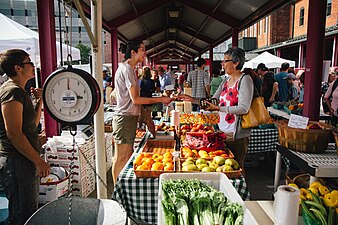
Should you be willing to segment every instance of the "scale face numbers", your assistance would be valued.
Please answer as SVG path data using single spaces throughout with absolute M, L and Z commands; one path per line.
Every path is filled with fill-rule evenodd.
M 92 76 L 84 71 L 76 69 L 70 68 L 54 72 L 46 80 L 43 90 L 43 94 L 44 106 L 52 117 L 59 122 L 70 123 L 78 123 L 92 116 L 97 111 L 101 98 L 100 91 L 97 83 Z

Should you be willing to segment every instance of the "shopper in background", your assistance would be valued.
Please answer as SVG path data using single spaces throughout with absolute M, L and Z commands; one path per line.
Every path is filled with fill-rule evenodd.
M 303 103 L 304 101 L 304 93 L 305 85 L 304 87 L 305 83 L 305 71 L 303 71 L 299 76 L 299 82 L 300 86 L 299 95 L 299 100 L 298 98 L 299 103 Z
M 226 143 L 229 148 L 233 151 L 235 158 L 244 170 L 243 164 L 248 147 L 251 129 L 243 129 L 241 126 L 241 116 L 248 113 L 253 98 L 254 88 L 253 80 L 250 75 L 245 75 L 241 71 L 245 61 L 245 54 L 243 50 L 239 48 L 231 48 L 224 53 L 224 57 L 223 66 L 229 77 L 222 82 L 213 97 L 221 100 L 218 106 L 208 103 L 209 107 L 208 110 L 213 111 L 219 111 L 220 118 L 219 127 L 227 136 Z M 185 100 L 192 101 L 196 103 L 198 99 L 185 95 L 179 95 L 179 98 Z
M 262 63 L 258 65 L 257 70 L 260 75 L 261 75 L 263 79 L 262 88 L 261 92 L 264 99 L 264 103 L 266 107 L 270 107 L 271 106 L 273 102 L 278 101 L 278 84 L 276 80 L 275 79 L 274 74 L 270 71 L 268 69 L 265 65 L 265 64 Z
M 210 86 L 211 88 L 210 92 L 210 96 L 213 96 L 216 91 L 223 80 L 218 69 L 214 69 L 211 71 L 213 71 L 212 73 L 213 75 Z
M 141 97 L 145 97 L 152 98 L 152 95 L 155 91 L 155 86 L 154 82 L 151 78 L 151 74 L 150 69 L 149 67 L 145 67 L 143 70 L 143 75 L 141 80 L 140 81 L 140 95 Z M 154 122 L 152 119 L 152 104 L 146 104 L 141 106 L 141 114 L 139 120 L 139 127 L 142 127 L 142 123 L 145 122 L 150 132 L 153 136 L 154 137 L 156 137 L 156 134 Z
M 287 100 L 289 101 L 298 100 L 299 96 L 298 90 L 294 83 L 294 81 L 296 78 L 296 77 L 293 73 L 289 73 L 285 78 L 282 78 L 287 81 L 289 87 L 288 88 L 288 93 Z
M 199 58 L 197 61 L 197 69 L 190 72 L 189 72 L 188 76 L 187 81 L 188 86 L 192 88 L 192 97 L 196 98 L 198 100 L 197 104 L 193 103 L 192 106 L 192 110 L 194 111 L 198 111 L 199 109 L 199 102 L 202 98 L 206 98 L 210 96 L 210 77 L 208 73 L 204 71 L 205 66 L 206 62 L 203 58 Z
M 322 84 L 321 88 L 322 100 L 322 104 L 323 110 L 325 114 L 329 114 L 330 113 L 330 109 L 328 105 L 327 105 L 325 100 L 324 97 L 328 89 L 330 84 L 335 81 L 337 77 L 335 72 L 330 72 L 329 76 L 328 77 L 328 81 L 323 83 Z M 330 101 L 333 99 L 329 99 Z
M 112 172 L 114 184 L 116 184 L 117 178 L 119 174 L 133 153 L 133 146 L 136 134 L 137 122 L 141 112 L 141 105 L 161 102 L 168 104 L 173 100 L 169 97 L 158 97 L 156 98 L 140 97 L 140 90 L 137 76 L 134 70 L 137 64 L 144 61 L 146 54 L 146 50 L 143 42 L 135 40 L 136 41 L 129 41 L 127 45 L 122 47 L 121 49 L 125 56 L 126 61 L 120 64 L 115 74 L 115 87 L 117 99 L 117 104 L 114 110 L 113 123 L 112 121 L 115 147 L 115 153 L 113 161 Z
M 338 120 L 338 88 L 337 90 L 338 83 L 338 79 L 334 79 L 336 80 L 330 84 L 328 89 L 324 97 L 324 99 L 330 110 L 329 114 L 332 116 L 331 123 L 334 127 L 336 127 Z
M 37 210 L 38 204 L 38 193 L 39 177 L 45 177 L 49 175 L 50 168 L 44 160 L 40 156 L 40 148 L 37 127 L 40 121 L 42 100 L 41 98 L 42 90 L 37 88 L 31 88 L 30 91 L 36 100 L 36 106 L 34 107 L 28 93 L 24 89 L 28 80 L 34 77 L 34 65 L 29 56 L 25 51 L 17 49 L 11 49 L 0 54 L 0 66 L 10 79 L 1 86 L 0 93 L 1 112 L 0 119 L 0 184 L 4 189 L 5 194 L 9 201 L 9 216 L 8 220 L 9 224 L 24 224 L 27 219 Z
M 281 72 L 275 75 L 275 78 L 278 84 L 279 101 L 283 102 L 287 101 L 288 95 L 288 83 L 286 79 L 286 78 L 288 74 L 287 72 L 290 66 L 289 67 L 289 63 L 283 63 L 281 66 Z
M 108 102 L 107 101 L 106 96 L 107 88 L 111 88 L 112 90 L 112 78 L 108 75 L 108 71 L 107 70 L 103 70 L 103 91 L 104 103 Z M 109 94 L 108 92 L 108 96 L 109 96 L 111 92 L 111 90 Z
M 160 83 L 160 88 L 161 92 L 163 92 L 165 87 L 165 86 L 173 84 L 173 83 L 171 79 L 170 75 L 166 74 L 164 69 L 161 67 L 159 67 L 158 70 L 159 79 Z

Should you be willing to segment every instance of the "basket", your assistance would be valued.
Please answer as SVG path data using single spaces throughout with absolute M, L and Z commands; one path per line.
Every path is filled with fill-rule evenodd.
M 318 124 L 324 129 L 304 129 L 294 128 L 288 127 L 288 123 L 285 121 L 278 121 L 277 126 L 278 126 L 279 140 L 281 145 L 292 150 L 303 152 L 312 153 L 318 153 L 322 152 L 326 150 L 329 142 L 329 138 L 332 133 L 332 129 L 331 125 L 323 123 L 310 121 L 309 123 L 310 125 L 314 124 Z

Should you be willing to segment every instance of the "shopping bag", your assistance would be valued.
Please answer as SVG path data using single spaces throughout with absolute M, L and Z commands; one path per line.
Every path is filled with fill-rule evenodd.
M 263 97 L 254 97 L 252 102 L 248 113 L 244 115 L 242 115 L 242 119 L 241 124 L 242 128 L 251 128 L 267 123 L 270 118 L 269 112 L 267 110 L 264 104 L 264 100 Z

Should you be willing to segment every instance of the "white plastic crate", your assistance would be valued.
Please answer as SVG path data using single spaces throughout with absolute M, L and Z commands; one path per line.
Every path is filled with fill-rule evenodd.
M 212 186 L 217 190 L 223 192 L 230 202 L 238 202 L 243 206 L 244 210 L 244 214 L 243 225 L 258 225 L 257 221 L 254 218 L 250 211 L 246 208 L 242 199 L 225 174 L 217 172 L 210 173 L 169 173 L 161 174 L 159 179 L 158 204 L 158 217 L 157 225 L 164 225 L 164 218 L 161 200 L 163 199 L 162 186 L 162 181 L 168 180 L 173 179 L 171 180 L 184 179 L 197 179 Z

